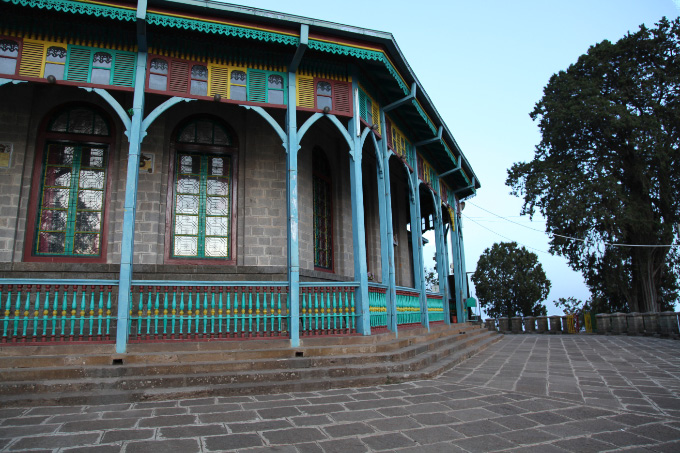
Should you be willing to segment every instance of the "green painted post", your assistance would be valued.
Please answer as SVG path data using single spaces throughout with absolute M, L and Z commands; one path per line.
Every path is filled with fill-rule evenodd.
M 17 295 L 15 303 L 15 310 L 14 315 L 15 315 L 13 323 L 14 325 L 14 331 L 13 335 L 15 339 L 18 335 L 20 310 L 21 310 L 21 291 L 22 285 L 17 285 Z
M 180 294 L 180 298 L 179 323 L 179 334 L 181 338 L 183 334 L 184 314 L 184 287 L 179 287 Z
M 175 332 L 175 329 L 177 318 L 178 313 L 177 308 L 177 287 L 173 287 L 172 306 L 172 317 L 171 334 L 174 339 Z
M 167 338 L 168 316 L 169 301 L 168 298 L 168 288 L 163 286 L 163 338 Z M 160 291 L 160 287 L 156 290 Z
M 260 317 L 260 302 L 259 298 L 260 294 L 260 287 L 255 287 L 256 294 L 255 307 L 255 328 L 256 336 L 259 335 Z
M 216 319 L 215 314 L 216 314 L 215 287 L 211 287 L 211 300 L 210 304 L 211 326 L 211 337 L 214 337 L 215 331 L 215 323 Z
M 41 285 L 37 285 L 36 287 L 35 304 L 34 308 L 33 325 L 33 335 L 36 339 L 39 336 L 38 333 L 39 318 L 40 308 L 40 293 L 42 288 Z
M 226 319 L 226 333 L 229 334 L 230 332 L 230 327 L 232 315 L 231 308 L 231 302 L 230 304 L 231 296 L 231 288 L 228 287 L 226 290 L 227 290 L 226 311 L 225 315 Z M 235 304 L 236 302 L 236 297 L 235 299 Z
M 110 334 L 111 318 L 112 318 L 111 313 L 111 299 L 112 287 L 108 285 L 107 292 L 107 312 L 106 310 L 107 316 L 106 329 L 106 333 L 107 339 Z

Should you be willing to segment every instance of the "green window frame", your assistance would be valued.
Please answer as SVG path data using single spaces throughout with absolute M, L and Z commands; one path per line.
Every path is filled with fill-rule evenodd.
M 97 83 L 92 81 L 92 76 L 93 70 L 109 70 L 110 72 L 107 84 L 109 85 L 125 87 L 134 87 L 136 68 L 136 53 L 132 52 L 82 46 L 70 45 L 67 48 L 66 68 L 64 78 L 68 81 L 73 81 L 87 83 Z M 110 63 L 108 60 L 104 61 L 100 58 L 102 53 L 110 55 Z
M 168 204 L 171 208 L 168 220 L 167 250 L 166 257 L 170 260 L 187 260 L 192 263 L 202 260 L 214 263 L 235 264 L 233 227 L 234 227 L 236 156 L 236 150 L 230 130 L 218 119 L 206 116 L 198 116 L 184 123 L 176 133 L 175 150 L 172 162 L 171 176 Z
M 253 102 L 265 103 L 281 105 L 287 105 L 288 100 L 287 91 L 287 77 L 285 73 L 252 69 L 248 69 L 247 74 L 247 100 Z M 281 80 L 280 84 L 274 82 L 274 80 Z M 278 102 L 280 98 L 282 102 Z
M 232 161 L 230 155 L 189 152 L 181 152 L 176 153 L 172 227 L 172 244 L 171 257 L 175 259 L 215 259 L 230 260 L 232 255 L 231 244 Z
M 73 143 L 48 143 L 44 155 L 41 182 L 38 219 L 35 232 L 34 251 L 35 256 L 54 256 L 97 257 L 101 255 L 108 162 L 108 146 Z

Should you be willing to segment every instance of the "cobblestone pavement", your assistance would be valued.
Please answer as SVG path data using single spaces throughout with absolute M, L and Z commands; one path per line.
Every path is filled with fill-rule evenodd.
M 436 379 L 372 387 L 273 395 L 220 397 L 99 406 L 0 408 L 0 451 L 105 452 L 208 452 L 219 451 L 336 452 L 349 453 L 369 451 L 431 452 L 486 451 L 586 452 L 591 451 L 680 452 L 680 341 L 633 337 L 508 335 L 499 342 Z

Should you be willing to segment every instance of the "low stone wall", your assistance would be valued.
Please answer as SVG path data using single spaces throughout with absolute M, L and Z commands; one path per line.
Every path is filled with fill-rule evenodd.
M 668 338 L 680 339 L 680 313 L 672 312 L 660 312 L 640 313 L 635 312 L 631 313 L 600 313 L 586 321 L 582 327 L 574 320 L 579 318 L 584 319 L 583 315 L 545 316 L 532 317 L 534 316 L 491 319 L 485 321 L 488 330 L 508 334 L 536 333 L 541 334 L 565 334 L 586 333 L 606 335 L 654 336 Z

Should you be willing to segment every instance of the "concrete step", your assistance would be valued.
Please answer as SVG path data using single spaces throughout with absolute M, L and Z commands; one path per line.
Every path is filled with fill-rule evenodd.
M 276 359 L 187 361 L 183 362 L 140 362 L 118 366 L 96 364 L 16 369 L 0 369 L 0 406 L 37 404 L 103 404 L 109 401 L 135 401 L 177 394 L 188 395 L 216 394 L 244 394 L 326 388 L 346 385 L 373 385 L 412 376 L 429 376 L 448 364 L 456 363 L 457 358 L 465 358 L 499 338 L 493 333 L 477 328 L 450 327 L 444 326 L 419 335 L 400 332 L 399 339 L 385 335 L 373 349 L 387 349 L 379 352 L 327 354 L 326 338 L 319 342 L 307 341 L 305 346 L 292 352 L 303 352 L 303 357 L 289 357 Z M 360 345 L 338 346 L 340 352 Z M 216 351 L 212 350 L 202 356 L 215 358 Z
M 197 373 L 219 373 L 300 368 L 311 368 L 358 365 L 371 363 L 402 362 L 426 351 L 441 347 L 447 343 L 461 339 L 461 335 L 471 337 L 484 335 L 485 331 L 479 330 L 472 330 L 466 333 L 459 333 L 455 336 L 439 336 L 427 343 L 406 344 L 401 348 L 384 352 L 377 352 L 370 354 L 358 354 L 328 356 L 321 354 L 314 354 L 314 349 L 305 349 L 302 357 L 289 357 L 284 359 L 224 360 L 221 356 L 216 358 L 213 354 L 202 359 L 215 359 L 217 360 L 192 361 L 184 362 L 170 358 L 165 362 L 137 362 L 120 366 L 100 366 L 96 364 L 77 366 L 50 366 L 31 368 L 0 369 L 0 382 L 90 378 L 126 377 Z M 0 392 L 4 391 L 0 384 Z

